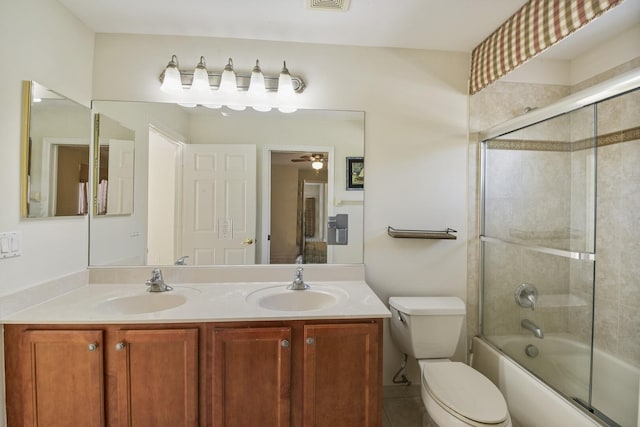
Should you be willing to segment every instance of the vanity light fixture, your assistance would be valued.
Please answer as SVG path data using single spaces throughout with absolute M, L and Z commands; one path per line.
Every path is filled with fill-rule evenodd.
M 291 76 L 285 62 L 279 76 L 269 76 L 263 74 L 258 59 L 250 74 L 237 74 L 234 69 L 233 61 L 230 57 L 222 72 L 214 72 L 207 70 L 205 59 L 202 55 L 193 72 L 179 70 L 177 55 L 172 55 L 171 59 L 160 76 L 161 90 L 173 96 L 178 104 L 190 107 L 200 105 L 210 108 L 220 108 L 224 106 L 234 110 L 244 110 L 248 106 L 257 111 L 269 111 L 274 107 L 285 113 L 297 111 L 295 95 L 302 92 L 306 85 L 300 77 Z
M 163 76 L 161 88 L 162 91 L 172 94 L 177 94 L 182 93 L 182 89 L 183 89 L 180 72 L 178 66 L 178 60 L 176 55 L 172 55 L 172 57 L 170 61 L 163 72 Z

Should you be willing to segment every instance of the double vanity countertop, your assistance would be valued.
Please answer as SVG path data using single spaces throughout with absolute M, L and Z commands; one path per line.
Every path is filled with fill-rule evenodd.
M 165 277 L 165 282 L 174 289 L 166 292 L 148 292 L 144 281 L 129 283 L 125 280 L 111 283 L 87 283 L 3 317 L 2 322 L 16 324 L 92 324 L 157 323 L 259 321 L 318 319 L 383 318 L 390 317 L 390 312 L 364 280 L 353 275 L 346 275 L 347 280 L 340 279 L 339 275 L 310 274 L 314 276 L 328 278 L 328 280 L 305 280 L 311 287 L 306 290 L 290 290 L 286 288 L 292 281 L 237 281 L 234 276 L 229 282 L 172 281 L 168 278 L 179 278 L 170 272 Z M 183 271 L 178 274 L 190 279 Z M 114 269 L 109 274 L 114 277 Z M 151 271 L 147 267 L 144 272 Z

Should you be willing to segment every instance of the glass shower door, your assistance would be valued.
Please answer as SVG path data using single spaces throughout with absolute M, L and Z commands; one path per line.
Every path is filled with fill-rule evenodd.
M 595 222 L 596 158 L 594 109 L 592 105 L 483 142 L 482 281 L 481 328 L 484 336 L 522 366 L 568 397 L 578 402 L 590 402 L 591 364 L 595 246 Z

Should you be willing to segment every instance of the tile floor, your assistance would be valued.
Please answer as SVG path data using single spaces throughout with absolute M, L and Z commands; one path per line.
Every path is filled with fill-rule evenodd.
M 383 418 L 382 427 L 423 427 L 423 419 L 426 414 L 421 398 L 419 385 L 411 385 L 409 386 L 385 386 L 383 389 Z

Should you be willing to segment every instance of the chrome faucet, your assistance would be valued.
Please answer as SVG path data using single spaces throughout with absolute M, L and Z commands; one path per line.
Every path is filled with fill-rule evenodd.
M 525 329 L 526 329 L 532 332 L 536 338 L 542 339 L 544 338 L 544 334 L 541 328 L 539 327 L 534 323 L 528 319 L 523 319 L 521 322 L 521 326 Z
M 152 275 L 150 279 L 146 280 L 145 283 L 149 288 L 146 290 L 149 292 L 164 292 L 174 290 L 171 286 L 165 284 L 162 273 L 159 267 L 152 270 Z
M 174 263 L 174 265 L 186 265 L 186 258 L 190 257 L 188 256 L 181 256 L 183 257 L 179 257 Z
M 304 283 L 303 276 L 303 268 L 300 266 L 296 268 L 296 269 L 293 282 L 287 287 L 287 289 L 294 290 L 305 290 L 310 288 L 309 284 Z

